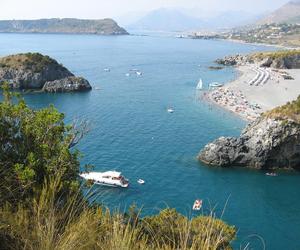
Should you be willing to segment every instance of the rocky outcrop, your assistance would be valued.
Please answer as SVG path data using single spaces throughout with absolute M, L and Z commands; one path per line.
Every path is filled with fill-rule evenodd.
M 42 89 L 46 91 L 56 92 L 82 91 L 91 89 L 91 87 L 87 80 L 80 78 L 76 78 L 70 71 L 53 59 L 47 56 L 44 56 L 38 53 L 29 53 L 25 54 L 20 54 L 4 57 L 0 59 L 0 82 L 8 82 L 11 88 L 24 90 L 33 89 L 39 90 Z M 55 87 L 57 84 L 57 91 L 52 91 Z
M 240 65 L 256 63 L 262 67 L 269 67 L 279 69 L 300 69 L 300 51 L 286 51 L 282 52 L 280 51 L 278 52 L 273 52 L 259 53 L 248 55 L 242 55 L 226 56 L 225 58 L 216 60 L 216 63 L 227 66 L 240 66 Z
M 275 58 L 269 57 L 264 59 L 260 61 L 258 59 L 258 63 L 262 66 L 260 67 L 270 67 L 280 69 L 300 69 L 300 54 L 295 54 L 297 55 L 291 55 L 291 56 Z
M 74 92 L 91 90 L 91 87 L 88 81 L 85 79 L 81 77 L 77 77 L 71 76 L 72 77 L 67 77 L 59 80 L 51 81 L 46 82 L 43 88 L 43 91 L 46 92 L 56 93 L 59 92 Z
M 279 120 L 261 117 L 246 127 L 239 138 L 229 137 L 222 137 L 207 145 L 204 148 L 198 155 L 198 159 L 206 164 L 211 165 L 225 167 L 235 166 L 238 167 L 247 167 L 259 169 L 266 169 L 287 168 L 300 170 L 300 125 L 292 120 Z
M 61 19 L 55 18 L 51 19 L 27 20 L 6 20 L 0 21 L 0 32 L 11 33 L 53 33 L 76 34 L 86 34 L 109 35 L 128 35 L 128 32 L 123 28 L 118 25 L 114 20 L 109 18 L 97 20 L 80 19 L 70 18 L 63 18 Z
M 228 66 L 242 65 L 243 64 L 247 62 L 248 62 L 248 57 L 243 55 L 235 55 L 233 56 L 227 56 L 221 59 L 217 59 L 215 62 L 221 65 Z

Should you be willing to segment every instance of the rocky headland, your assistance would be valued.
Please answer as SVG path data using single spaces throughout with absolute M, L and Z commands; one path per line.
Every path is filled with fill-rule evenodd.
M 24 54 L 18 54 L 0 58 L 0 82 L 8 82 L 12 89 L 27 90 L 42 90 L 46 92 L 70 92 L 91 90 L 91 86 L 88 81 L 81 77 L 76 77 L 66 68 L 53 59 L 48 56 L 45 56 L 38 53 L 28 53 Z
M 206 145 L 202 151 L 198 154 L 198 159 L 208 165 L 224 167 L 247 167 L 259 169 L 277 169 L 279 168 L 300 170 L 300 96 L 297 100 L 267 112 L 246 127 L 239 137 L 222 137 Z
M 77 34 L 85 34 L 108 35 L 128 35 L 128 32 L 123 28 L 118 25 L 114 20 L 109 18 L 97 20 L 80 19 L 72 18 L 53 18 L 51 19 L 27 20 L 4 20 L 0 21 L 0 32 L 11 33 L 54 33 Z
M 282 51 L 270 52 L 266 52 L 256 53 L 248 55 L 240 55 L 228 56 L 224 58 L 215 60 L 217 64 L 228 66 L 239 66 L 247 64 L 256 64 L 262 67 L 268 67 L 278 69 L 300 69 L 300 50 L 284 50 Z

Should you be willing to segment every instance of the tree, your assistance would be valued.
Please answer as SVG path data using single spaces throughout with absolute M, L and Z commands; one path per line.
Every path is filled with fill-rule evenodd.
M 60 175 L 62 179 L 63 191 L 69 192 L 77 188 L 79 184 L 77 180 L 80 166 L 78 158 L 79 154 L 77 150 L 71 150 L 71 147 L 75 145 L 82 136 L 83 132 L 73 126 L 66 126 L 64 122 L 64 115 L 60 113 L 52 106 L 38 110 L 34 110 L 27 106 L 23 99 L 8 91 L 8 85 L 4 83 L 3 92 L 4 99 L 0 104 L 0 176 L 1 180 L 0 191 L 0 200 L 2 203 L 6 201 L 11 202 L 25 200 L 33 196 L 35 192 L 39 192 L 45 180 Z

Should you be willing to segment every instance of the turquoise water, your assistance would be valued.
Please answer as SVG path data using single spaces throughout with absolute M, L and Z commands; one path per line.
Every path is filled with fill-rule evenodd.
M 300 175 L 293 173 L 283 173 L 277 178 L 266 177 L 262 172 L 250 170 L 208 168 L 197 162 L 196 155 L 205 144 L 221 135 L 230 136 L 238 135 L 246 123 L 232 114 L 209 105 L 197 95 L 194 90 L 200 76 L 206 84 L 212 81 L 225 82 L 234 79 L 236 73 L 230 68 L 219 71 L 211 71 L 207 69 L 215 59 L 229 54 L 242 53 L 266 49 L 261 47 L 218 41 L 191 40 L 162 37 L 144 37 L 140 36 L 110 37 L 66 35 L 32 35 L 0 34 L 0 56 L 18 52 L 37 51 L 52 56 L 76 74 L 86 77 L 94 86 L 102 89 L 80 94 L 29 94 L 24 97 L 32 107 L 38 108 L 53 104 L 61 111 L 65 113 L 67 122 L 77 119 L 88 119 L 91 124 L 91 131 L 82 141 L 79 148 L 84 154 L 81 164 L 94 164 L 99 171 L 115 169 L 123 172 L 131 181 L 131 186 L 127 190 L 121 189 L 97 188 L 100 194 L 99 201 L 111 207 L 118 207 L 123 210 L 133 203 L 143 207 L 144 214 L 157 213 L 159 208 L 170 206 L 189 216 L 194 216 L 190 208 L 196 198 L 204 199 L 204 214 L 214 207 L 220 217 L 226 204 L 223 220 L 238 227 L 238 239 L 234 244 L 236 249 L 250 241 L 254 249 L 262 249 L 262 245 L 254 234 L 264 238 L 267 249 L 300 249 L 300 203 L 298 191 L 300 187 Z M 135 75 L 128 77 L 124 76 L 131 68 L 137 68 L 143 72 L 142 78 Z M 142 187 L 135 182 L 141 177 L 147 183 Z M 176 113 L 170 114 L 165 111 L 168 106 L 174 107 Z M 111 72 L 104 72 L 103 68 L 110 68 Z

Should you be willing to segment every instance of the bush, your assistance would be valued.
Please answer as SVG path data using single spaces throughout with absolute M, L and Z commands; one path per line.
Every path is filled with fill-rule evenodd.
M 64 115 L 60 113 L 52 106 L 38 110 L 34 110 L 28 107 L 23 100 L 18 99 L 16 105 L 12 101 L 12 94 L 4 90 L 5 101 L 0 104 L 0 176 L 2 183 L 0 187 L 0 200 L 10 202 L 24 200 L 35 196 L 35 193 L 41 190 L 45 180 L 57 175 L 61 173 L 62 183 L 66 191 L 79 186 L 77 179 L 77 175 L 79 171 L 78 151 L 70 151 L 70 144 L 74 135 L 70 127 L 66 126 L 63 121 Z M 6 187 L 14 187 L 8 191 Z

